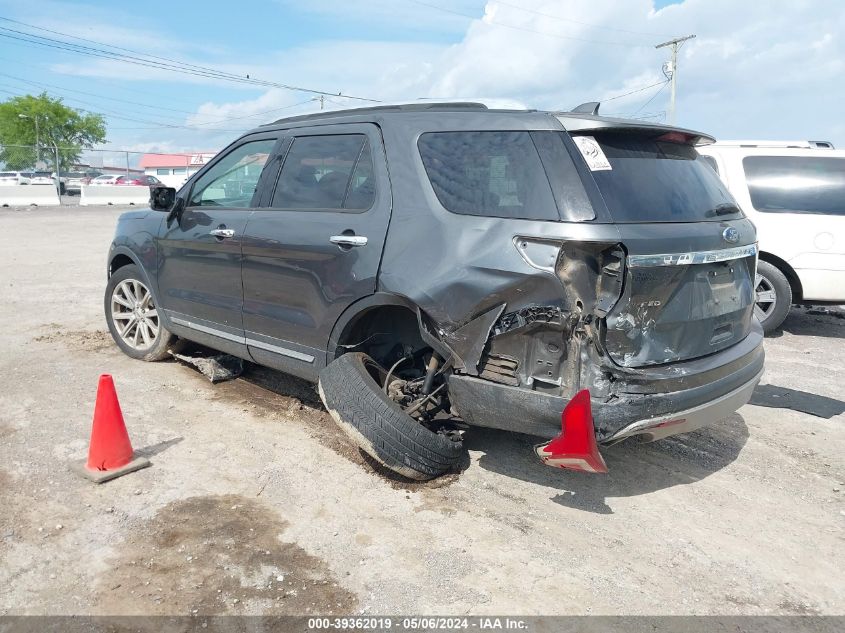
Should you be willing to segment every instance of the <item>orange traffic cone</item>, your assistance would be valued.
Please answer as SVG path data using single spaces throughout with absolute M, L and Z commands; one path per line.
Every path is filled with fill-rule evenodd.
M 112 378 L 108 373 L 100 376 L 87 461 L 74 462 L 72 466 L 74 470 L 96 483 L 100 483 L 151 465 L 144 457 L 135 457 L 125 425 Z

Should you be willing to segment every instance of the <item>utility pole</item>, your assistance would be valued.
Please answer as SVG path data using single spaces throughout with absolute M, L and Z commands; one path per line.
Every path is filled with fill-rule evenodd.
M 323 110 L 324 108 L 324 96 L 322 95 L 321 94 L 319 98 L 320 104 L 320 110 Z
M 30 119 L 34 120 L 36 140 L 36 170 L 37 168 L 37 163 L 40 162 L 40 138 L 38 122 L 38 115 L 31 116 L 21 113 L 17 116 L 22 119 Z
M 693 34 L 682 37 L 678 37 L 655 46 L 656 49 L 672 46 L 672 53 L 670 73 L 668 76 L 670 83 L 670 92 L 671 90 L 669 113 L 668 119 L 670 124 L 675 124 L 676 99 L 677 79 L 677 53 L 683 43 L 697 37 Z

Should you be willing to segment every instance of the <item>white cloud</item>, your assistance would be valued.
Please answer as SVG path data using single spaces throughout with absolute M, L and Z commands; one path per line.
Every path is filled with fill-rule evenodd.
M 371 19 L 388 29 L 393 24 L 392 41 L 316 41 L 289 50 L 267 51 L 260 67 L 240 68 L 236 63 L 221 68 L 274 81 L 394 101 L 428 97 L 461 99 L 482 95 L 507 103 L 562 110 L 582 102 L 616 96 L 662 80 L 661 68 L 670 51 L 653 47 L 673 34 L 695 33 L 698 37 L 682 47 L 679 61 L 678 124 L 707 131 L 721 137 L 830 139 L 845 147 L 845 125 L 841 121 L 845 65 L 845 4 L 841 0 L 742 2 L 731 0 L 690 0 L 655 11 L 651 0 L 571 0 L 564 5 L 557 0 L 489 0 L 481 16 L 478 4 L 465 0 L 456 4 L 438 0 L 428 2 L 462 13 L 478 13 L 478 19 L 468 19 L 406 1 L 378 0 L 318 0 L 305 4 L 279 0 L 297 10 L 357 23 Z M 211 128 L 244 127 L 318 107 L 310 104 L 289 108 L 310 96 L 271 88 L 255 99 L 203 103 L 186 123 Z M 657 120 L 667 108 L 669 90 L 664 90 L 647 105 L 657 87 L 604 103 L 602 112 L 638 116 L 651 113 Z M 89 72 L 114 73 L 117 69 L 93 63 Z M 462 33 L 455 44 L 442 44 L 444 33 Z M 204 140 L 225 139 L 224 132 L 211 130 Z M 326 107 L 336 107 L 345 100 L 333 98 Z M 225 125 L 213 121 L 243 116 Z M 279 112 L 252 116 L 279 107 Z M 428 30 L 430 40 L 420 38 Z

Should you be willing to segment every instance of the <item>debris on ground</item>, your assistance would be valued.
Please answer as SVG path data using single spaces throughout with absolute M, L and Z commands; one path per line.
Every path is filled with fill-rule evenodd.
M 203 356 L 199 355 L 195 356 L 180 354 L 170 351 L 171 356 L 184 363 L 195 367 L 213 383 L 217 383 L 234 379 L 240 376 L 244 370 L 244 361 L 237 357 L 225 354 L 221 354 L 210 356 Z

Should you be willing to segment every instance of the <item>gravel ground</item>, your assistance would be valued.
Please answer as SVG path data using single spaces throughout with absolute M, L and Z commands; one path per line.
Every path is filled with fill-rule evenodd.
M 604 450 L 610 474 L 595 476 L 546 468 L 533 456 L 530 437 L 475 429 L 467 435 L 468 456 L 465 471 L 427 484 L 408 484 L 381 475 L 338 433 L 309 384 L 254 366 L 239 380 L 213 385 L 193 369 L 172 361 L 149 365 L 124 357 L 109 339 L 102 314 L 106 251 L 119 210 L 113 208 L 0 210 L 0 370 L 5 379 L 0 398 L 0 614 L 381 613 L 502 614 L 844 614 L 845 438 L 843 406 L 845 315 L 839 310 L 794 309 L 780 334 L 767 340 L 767 372 L 753 404 L 701 431 L 651 444 L 624 443 Z M 152 467 L 99 486 L 70 473 L 67 462 L 85 456 L 97 379 L 100 373 L 113 374 L 135 449 L 151 459 Z

